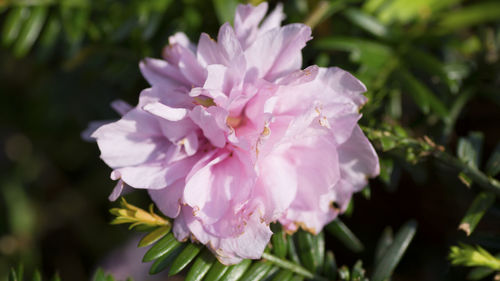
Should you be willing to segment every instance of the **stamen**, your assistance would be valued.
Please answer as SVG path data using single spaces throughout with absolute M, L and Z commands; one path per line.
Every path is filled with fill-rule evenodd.
M 228 116 L 226 121 L 227 125 L 228 125 L 232 128 L 236 128 L 241 124 L 242 120 L 242 118 L 240 117 L 232 117 Z
M 204 97 L 195 97 L 194 99 L 196 103 L 205 107 L 215 106 L 216 105 L 213 99 L 212 98 Z

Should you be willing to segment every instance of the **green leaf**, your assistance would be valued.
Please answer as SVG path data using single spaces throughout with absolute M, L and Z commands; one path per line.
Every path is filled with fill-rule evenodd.
M 239 3 L 239 1 L 235 0 L 212 0 L 219 23 L 223 24 L 223 23 L 227 22 L 232 23 L 233 19 L 233 15 L 235 14 L 236 8 Z
M 57 41 L 58 38 L 61 30 L 61 25 L 59 19 L 56 15 L 53 15 L 48 18 L 44 28 L 40 36 L 39 42 L 39 46 L 45 49 L 45 53 L 48 53 L 54 46 Z
M 345 265 L 338 269 L 338 273 L 340 280 L 346 280 L 346 281 L 350 280 L 350 273 L 348 267 Z
M 321 231 L 320 233 L 314 236 L 313 235 L 314 249 L 314 255 L 316 260 L 318 260 L 318 268 L 320 271 L 323 267 L 323 265 L 325 257 L 325 241 L 324 232 Z
M 11 268 L 9 274 L 9 279 L 7 280 L 12 281 L 21 281 L 23 280 L 19 280 L 17 277 L 17 276 L 16 272 L 14 268 Z
M 20 7 L 16 7 L 11 9 L 8 14 L 6 18 L 3 26 L 2 35 L 2 44 L 7 47 L 11 45 L 18 37 L 20 30 L 24 23 L 28 18 L 30 14 L 30 9 L 21 5 Z
M 386 227 L 383 232 L 378 241 L 375 251 L 374 263 L 377 264 L 385 254 L 388 248 L 393 242 L 393 235 L 392 228 L 390 227 Z
M 337 266 L 335 258 L 333 252 L 329 251 L 327 251 L 325 257 L 325 259 L 323 267 L 323 272 L 324 276 L 328 278 L 330 280 L 336 280 L 337 274 Z
M 221 279 L 229 268 L 229 266 L 224 265 L 218 261 L 216 261 L 214 265 L 211 267 L 206 276 L 204 279 L 204 281 L 217 281 Z
M 253 262 L 250 260 L 246 259 L 235 265 L 230 266 L 230 267 L 225 274 L 221 280 L 222 281 L 235 281 L 239 279 L 245 272 L 251 264 Z
M 305 278 L 304 277 L 299 275 L 296 275 L 292 277 L 293 278 L 289 280 L 291 281 L 303 281 Z
M 361 193 L 365 199 L 370 200 L 371 196 L 371 189 L 369 185 L 368 185 L 362 189 L 361 192 Z
M 270 270 L 267 272 L 266 276 L 262 279 L 260 280 L 265 281 L 272 281 L 278 274 L 281 268 L 275 265 L 272 265 Z
M 350 57 L 352 61 L 357 62 L 378 70 L 386 65 L 391 57 L 394 57 L 392 49 L 388 46 L 377 41 L 365 40 L 357 38 L 347 37 L 337 37 L 330 37 L 317 40 L 314 44 L 316 48 L 324 50 L 333 50 L 348 51 L 352 53 Z
M 438 26 L 438 30 L 444 33 L 449 31 L 462 29 L 490 21 L 497 21 L 500 17 L 500 3 L 497 1 L 491 1 L 487 2 L 484 2 L 464 7 L 451 13 L 445 13 L 441 19 Z
M 32 281 L 42 281 L 42 277 L 40 272 L 37 270 L 36 269 L 33 275 Z
M 173 2 L 172 0 L 157 0 L 153 2 L 142 1 L 144 2 L 140 3 L 148 6 L 144 9 L 148 10 L 144 18 L 145 21 L 143 29 L 141 33 L 141 37 L 145 40 L 149 40 L 156 32 L 161 22 L 164 17 L 164 13 Z M 141 18 L 139 21 L 141 22 Z
M 94 276 L 93 280 L 96 281 L 106 281 L 106 278 L 104 273 L 102 269 L 100 268 L 98 268 Z
M 405 58 L 412 67 L 425 71 L 427 74 L 432 75 L 437 77 L 447 85 L 449 90 L 454 93 L 458 90 L 458 84 L 456 80 L 451 80 L 452 75 L 445 65 L 440 61 L 429 53 L 430 52 L 425 52 L 413 47 L 410 47 Z
M 313 29 L 322 22 L 330 17 L 335 13 L 344 9 L 348 1 L 342 0 L 337 1 L 320 1 L 316 6 L 312 12 L 311 11 L 305 20 L 304 19 L 304 24 L 307 25 Z M 307 10 L 307 1 L 301 1 L 305 7 L 305 10 Z M 296 5 L 300 5 L 298 1 L 294 1 Z
M 17 269 L 16 274 L 17 272 L 17 279 L 21 281 L 25 279 L 23 278 L 24 272 L 24 267 L 23 263 L 19 263 Z
M 457 157 L 465 163 L 474 168 L 478 169 L 481 161 L 480 158 L 482 150 L 483 136 L 481 132 L 470 132 L 468 138 L 459 138 L 457 148 Z
M 389 29 L 375 18 L 367 14 L 360 10 L 353 8 L 349 8 L 342 13 L 353 23 L 359 27 L 376 36 L 382 38 L 386 39 L 393 37 Z
M 417 226 L 416 222 L 412 220 L 404 224 L 400 229 L 396 235 L 393 242 L 387 249 L 384 255 L 376 265 L 370 281 L 383 281 L 390 277 L 393 271 L 401 259 L 403 255 L 413 238 L 415 234 Z
M 272 268 L 272 264 L 268 262 L 264 261 L 257 261 L 259 262 L 254 262 L 252 265 L 239 280 L 240 281 L 259 281 L 266 277 L 271 268 Z
M 162 226 L 157 228 L 143 237 L 140 241 L 138 245 L 138 247 L 143 247 L 148 246 L 159 240 L 161 238 L 170 232 L 171 228 L 171 224 L 167 224 L 169 225 Z
M 272 281 L 289 281 L 293 276 L 293 272 L 290 271 L 285 269 L 281 269 L 271 280 Z
M 358 260 L 355 264 L 352 270 L 351 275 L 351 280 L 354 281 L 361 281 L 365 276 L 365 270 L 363 269 L 362 262 L 361 260 Z
M 364 250 L 364 246 L 361 242 L 354 234 L 341 220 L 337 218 L 336 220 L 326 226 L 326 230 L 333 235 L 339 239 L 347 248 L 356 253 L 360 252 Z
M 90 12 L 88 7 L 83 7 L 75 8 L 71 6 L 61 5 L 61 14 L 62 18 L 63 28 L 66 34 L 66 38 L 71 47 L 74 48 L 78 46 L 84 37 Z M 74 50 L 69 51 L 75 51 Z
M 177 248 L 183 243 L 178 242 L 172 233 L 170 233 L 161 239 L 147 251 L 143 258 L 143 262 L 148 262 L 167 254 Z
M 424 114 L 428 114 L 431 110 L 438 115 L 441 119 L 446 121 L 449 113 L 447 109 L 443 103 L 422 83 L 405 69 L 400 66 L 399 71 L 394 72 L 398 79 L 402 84 L 403 87 L 406 91 L 412 98 L 417 105 Z
M 161 272 L 167 268 L 168 266 L 172 265 L 173 262 L 183 250 L 186 245 L 184 244 L 186 243 L 181 243 L 181 246 L 176 248 L 173 250 L 157 259 L 152 265 L 149 271 L 150 274 L 156 274 Z
M 362 7 L 364 11 L 368 12 L 369 13 L 374 13 L 381 7 L 386 4 L 387 0 L 369 0 L 365 1 Z
M 48 9 L 46 6 L 35 6 L 32 10 L 29 17 L 23 26 L 16 42 L 13 48 L 14 54 L 19 57 L 26 55 L 30 50 L 36 40 L 39 36 L 41 30 L 45 21 L 47 15 Z
M 495 194 L 487 192 L 482 192 L 478 194 L 469 208 L 466 213 L 460 224 L 459 229 L 463 230 L 468 236 L 474 231 L 477 225 L 483 216 L 486 212 L 494 203 L 496 198 Z
M 447 120 L 448 122 L 445 123 L 445 127 L 443 132 L 444 138 L 449 139 L 451 134 L 454 132 L 455 125 L 458 118 L 464 107 L 474 94 L 476 90 L 468 88 L 461 91 L 455 99 L 450 107 L 450 113 Z
M 199 281 L 203 279 L 203 278 L 207 273 L 215 262 L 215 258 L 206 247 L 202 252 L 195 260 L 192 266 L 187 274 L 185 281 Z
M 500 143 L 498 143 L 495 148 L 495 149 L 489 158 L 487 163 L 486 166 L 485 170 L 488 175 L 492 177 L 496 176 L 500 171 Z
M 467 278 L 469 280 L 480 280 L 487 277 L 495 272 L 494 270 L 486 267 L 479 267 L 473 269 L 468 273 Z
M 284 258 L 286 256 L 287 252 L 287 241 L 285 231 L 284 233 L 283 228 L 280 224 L 276 223 L 271 225 L 271 229 L 273 233 L 271 240 L 273 254 L 280 258 Z
M 287 240 L 288 250 L 287 248 L 288 256 L 291 261 L 299 265 L 301 264 L 292 236 L 287 236 Z
M 487 251 L 483 248 L 479 246 L 473 247 L 475 246 L 464 244 L 460 244 L 460 246 L 452 246 L 450 249 L 449 259 L 451 260 L 452 265 L 458 265 L 472 267 L 488 267 L 497 271 L 500 271 L 500 258 L 494 256 Z
M 362 7 L 366 10 L 376 13 L 379 20 L 385 23 L 398 23 L 400 26 L 414 21 L 419 21 L 425 24 L 433 14 L 462 0 L 421 0 L 417 1 L 399 0 L 382 1 L 378 0 L 370 0 Z
M 301 262 L 307 270 L 312 272 L 316 272 L 319 264 L 319 260 L 317 258 L 315 251 L 315 246 L 313 235 L 301 229 L 297 232 L 296 236 L 298 249 L 298 253 L 300 257 Z
M 189 243 L 177 257 L 174 261 L 169 271 L 169 276 L 175 275 L 176 274 L 183 270 L 186 266 L 190 264 L 199 253 L 203 247 L 203 245 L 195 243 Z

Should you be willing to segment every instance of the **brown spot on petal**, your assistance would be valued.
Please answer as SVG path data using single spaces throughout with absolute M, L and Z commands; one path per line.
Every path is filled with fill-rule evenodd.
M 317 235 L 316 231 L 314 229 L 307 227 L 305 223 L 301 222 L 294 222 L 295 225 L 299 228 L 301 228 L 306 231 L 309 232 L 314 235 Z
M 271 129 L 270 131 L 269 127 L 265 126 L 267 127 L 264 127 L 263 132 L 260 134 L 263 136 L 267 136 L 271 133 Z

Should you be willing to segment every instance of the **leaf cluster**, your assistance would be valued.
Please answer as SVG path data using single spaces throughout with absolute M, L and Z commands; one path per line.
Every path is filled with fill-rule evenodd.
M 333 253 L 325 248 L 325 234 L 321 231 L 317 236 L 301 229 L 292 235 L 286 234 L 280 224 L 270 225 L 273 233 L 270 243 L 260 260 L 244 260 L 237 264 L 228 266 L 223 264 L 216 259 L 209 249 L 194 241 L 178 241 L 170 230 L 170 222 L 165 218 L 164 225 L 150 226 L 143 238 L 139 242 L 138 247 L 151 246 L 143 258 L 143 262 L 153 262 L 150 269 L 150 274 L 156 274 L 168 269 L 169 276 L 185 272 L 187 281 L 202 280 L 246 281 L 255 280 L 338 280 L 362 280 L 383 281 L 390 276 L 413 238 L 416 230 L 416 224 L 413 220 L 401 227 L 396 236 L 392 238 L 392 231 L 384 233 L 380 240 L 376 255 L 374 271 L 370 279 L 365 275 L 366 271 L 362 266 L 362 262 L 358 261 L 350 270 L 347 266 L 338 267 Z M 326 231 L 337 238 L 348 248 L 355 252 L 363 251 L 363 245 L 354 234 L 339 218 L 326 227 Z M 131 209 L 137 212 L 146 212 L 139 208 L 122 201 L 122 208 L 114 208 L 112 213 L 122 218 L 124 213 Z M 135 216 L 136 220 L 115 219 L 112 223 L 132 223 L 132 225 L 140 225 L 142 216 Z M 151 215 L 157 216 L 150 210 Z M 144 217 L 147 223 L 148 218 Z

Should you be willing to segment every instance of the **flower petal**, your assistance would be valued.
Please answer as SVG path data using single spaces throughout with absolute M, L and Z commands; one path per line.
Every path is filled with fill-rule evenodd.
M 123 180 L 119 180 L 112 192 L 109 196 L 108 199 L 110 201 L 116 201 L 119 197 L 132 191 L 133 189 L 122 181 Z
M 235 32 L 238 39 L 243 47 L 246 48 L 250 43 L 254 41 L 258 31 L 259 24 L 262 20 L 267 12 L 268 6 L 267 2 L 263 2 L 256 7 L 250 4 L 244 5 L 239 5 L 236 10 L 234 21 Z
M 161 129 L 156 120 L 149 114 L 139 109 L 135 108 L 125 115 L 118 121 L 102 126 L 93 133 L 92 137 L 96 139 L 101 152 L 101 157 L 109 166 L 113 168 L 140 164 L 161 158 L 164 154 L 164 152 L 170 143 L 161 137 Z
M 214 106 L 209 107 L 205 108 L 201 106 L 196 106 L 190 113 L 189 115 L 193 122 L 201 128 L 206 138 L 210 140 L 213 145 L 221 148 L 225 146 L 226 140 L 225 134 L 228 132 L 228 128 L 225 122 L 228 112 L 222 108 Z
M 281 26 L 281 22 L 285 19 L 286 16 L 283 12 L 283 5 L 282 3 L 278 3 L 275 8 L 265 19 L 262 23 L 259 29 L 259 35 L 263 34 L 268 31 L 274 28 L 280 27 Z
M 314 233 L 319 233 L 324 226 L 335 217 L 336 213 L 331 203 L 335 200 L 335 193 L 333 193 L 333 189 L 340 179 L 340 172 L 336 144 L 328 135 L 320 136 L 306 137 L 296 141 L 298 142 L 286 150 L 288 158 L 295 164 L 295 173 L 299 174 L 297 192 L 294 200 L 291 204 L 286 213 L 283 222 L 291 221 L 293 224 L 302 226 L 306 229 Z M 288 228 L 292 230 L 295 228 L 288 223 Z
M 129 111 L 134 108 L 131 105 L 124 101 L 119 99 L 115 100 L 111 103 L 111 106 L 116 112 L 122 116 L 129 112 Z
M 193 174 L 188 175 L 184 192 L 184 201 L 194 209 L 195 216 L 200 219 L 205 223 L 210 224 L 214 223 L 222 218 L 226 212 L 232 212 L 229 209 L 232 203 L 237 204 L 246 200 L 251 192 L 256 176 L 249 160 L 248 155 L 235 151 L 224 151 L 210 160 L 202 167 Z
M 173 183 L 174 184 L 169 185 L 164 188 L 155 190 L 149 190 L 148 192 L 155 205 L 159 208 L 162 213 L 171 218 L 175 218 L 179 215 L 181 208 L 181 202 L 182 196 L 184 189 L 185 184 L 184 179 L 180 179 Z
M 301 50 L 305 45 L 307 41 L 311 39 L 311 30 L 308 26 L 301 24 L 292 24 L 270 30 L 258 38 L 245 52 L 247 64 L 247 69 L 255 69 L 258 73 L 258 77 L 264 77 L 267 81 L 272 81 L 287 74 L 300 69 L 302 62 Z
M 170 107 L 158 102 L 154 102 L 156 103 L 150 103 L 144 106 L 143 107 L 144 110 L 152 114 L 162 118 L 169 121 L 179 121 L 183 119 L 187 116 L 188 112 L 188 110 L 184 108 L 174 108 Z
M 298 181 L 295 166 L 282 155 L 270 155 L 259 161 L 259 178 L 256 184 L 254 197 L 261 201 L 265 211 L 264 218 L 267 222 L 275 221 L 290 205 L 296 196 Z
M 367 178 L 377 176 L 380 171 L 378 157 L 373 147 L 360 128 L 356 125 L 349 139 L 346 141 L 338 148 L 342 179 L 353 185 L 353 192 L 360 191 L 367 183 Z
M 186 176 L 192 168 L 195 163 L 199 160 L 200 156 L 196 155 L 172 162 L 163 161 L 151 162 L 135 166 L 129 166 L 117 169 L 116 169 L 121 175 L 121 179 L 126 183 L 134 188 L 147 189 L 162 189 L 172 184 L 179 179 L 186 177 Z

